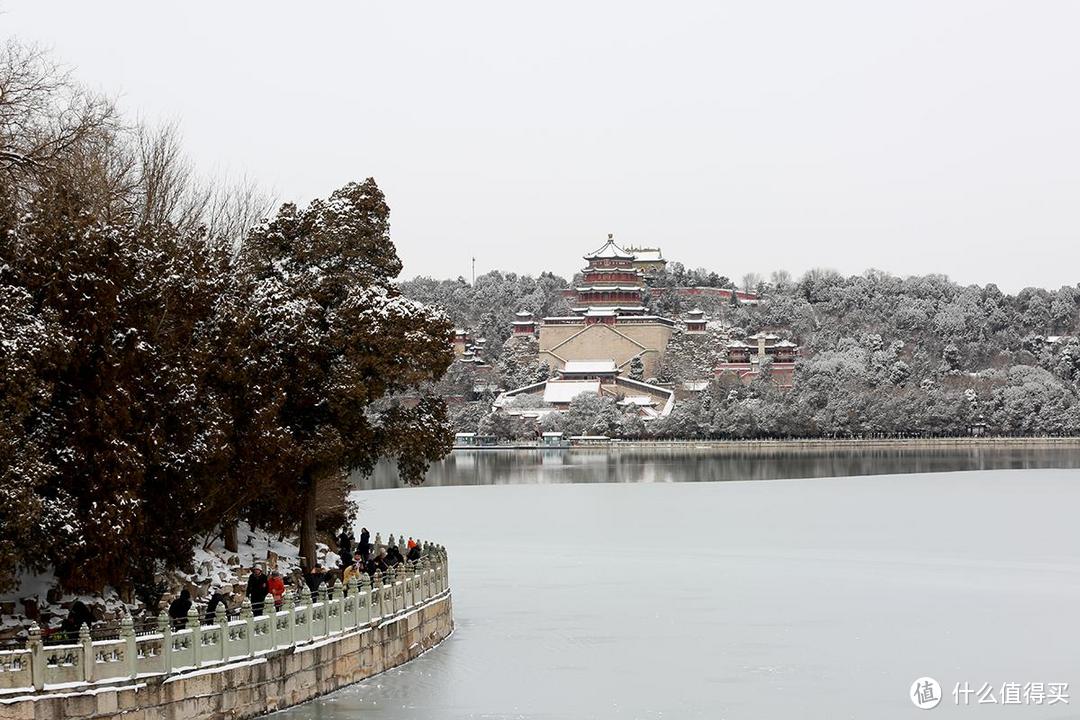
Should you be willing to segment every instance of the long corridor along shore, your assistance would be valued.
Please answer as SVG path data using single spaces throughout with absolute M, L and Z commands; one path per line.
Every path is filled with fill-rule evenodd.
M 214 624 L 200 626 L 198 611 L 191 611 L 187 628 L 173 632 L 164 619 L 155 633 L 136 637 L 130 617 L 122 625 L 118 640 L 91 640 L 85 626 L 77 644 L 45 646 L 35 627 L 25 649 L 0 652 L 0 720 L 126 719 L 210 720 L 247 718 L 298 704 L 400 665 L 442 642 L 454 629 L 445 547 L 426 544 L 423 557 L 371 578 L 351 579 L 346 593 L 339 583 L 331 594 L 322 585 L 315 602 L 295 604 L 289 593 L 281 610 L 256 617 L 246 599 L 239 620 L 229 621 L 220 613 Z
M 975 448 L 984 447 L 1005 448 L 1080 447 L 1080 436 L 1014 436 L 895 437 L 719 439 L 621 439 L 602 436 L 574 436 L 556 443 L 514 441 L 502 443 L 494 442 L 487 444 L 464 444 L 456 441 L 453 450 L 458 451 L 489 450 L 566 450 L 608 448 L 662 448 L 671 447 L 739 452 L 759 450 L 777 451 L 847 449 L 856 448 L 872 449 L 903 448 L 929 449 L 940 448 Z

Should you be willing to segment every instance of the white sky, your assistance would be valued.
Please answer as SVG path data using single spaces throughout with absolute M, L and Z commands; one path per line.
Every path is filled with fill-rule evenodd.
M 1080 3 L 967 1 L 841 2 L 399 2 L 65 2 L 0 0 L 0 35 L 46 44 L 87 83 L 119 97 L 125 109 L 148 119 L 178 119 L 193 158 L 208 171 L 247 175 L 268 186 L 281 200 L 319 197 L 352 179 L 374 176 L 388 196 L 404 275 L 466 276 L 474 254 L 478 273 L 494 268 L 532 273 L 547 269 L 569 276 L 611 231 L 622 244 L 659 244 L 668 258 L 728 275 L 823 266 L 854 274 L 872 266 L 902 274 L 943 272 L 962 282 L 996 282 L 1005 290 L 1080 282 Z

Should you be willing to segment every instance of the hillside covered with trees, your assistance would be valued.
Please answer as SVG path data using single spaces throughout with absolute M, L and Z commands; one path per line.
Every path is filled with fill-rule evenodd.
M 690 381 L 711 381 L 706 391 L 683 398 L 669 417 L 646 424 L 623 418 L 614 403 L 582 398 L 562 418 L 550 417 L 545 427 L 576 433 L 692 438 L 817 437 L 886 435 L 962 435 L 983 423 L 988 434 L 1080 434 L 1080 290 L 1076 285 L 1053 289 L 1027 288 L 1015 294 L 1004 293 L 994 284 L 963 286 L 942 275 L 899 277 L 875 270 L 847 277 L 828 270 L 812 270 L 797 280 L 781 270 L 767 280 L 744 278 L 761 297 L 758 303 L 725 302 L 702 306 L 712 319 L 707 336 L 674 335 L 656 380 L 675 385 Z M 424 288 L 423 300 L 439 305 L 453 303 L 456 322 L 495 339 L 487 346 L 503 388 L 546 372 L 546 368 L 527 367 L 519 347 L 514 362 L 499 362 L 514 310 L 524 307 L 541 315 L 563 302 L 557 290 L 567 284 L 547 273 L 537 279 L 492 272 L 477 279 L 475 292 L 466 283 L 420 279 L 402 283 L 403 292 L 411 295 Z M 783 390 L 764 379 L 745 386 L 729 378 L 713 379 L 715 363 L 722 357 L 724 342 L 764 330 L 790 337 L 802 347 L 793 389 Z M 457 409 L 455 422 L 458 429 L 485 430 L 508 437 L 529 435 L 535 429 L 474 406 Z M 711 277 L 718 286 L 733 287 L 727 279 L 703 269 L 688 273 L 679 266 L 659 279 L 664 286 L 703 285 Z M 653 304 L 654 311 L 676 316 L 688 309 L 671 294 L 666 294 Z

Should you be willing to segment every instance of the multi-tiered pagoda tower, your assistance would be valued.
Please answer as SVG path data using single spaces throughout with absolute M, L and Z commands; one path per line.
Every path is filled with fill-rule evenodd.
M 648 314 L 645 303 L 647 291 L 642 270 L 634 266 L 635 256 L 615 244 L 613 236 L 609 235 L 606 243 L 597 250 L 584 256 L 588 264 L 582 271 L 581 283 L 573 289 L 572 315 L 543 318 L 539 328 L 539 356 L 553 369 L 562 370 L 568 362 L 614 362 L 619 375 L 628 374 L 635 359 L 641 360 L 644 370 L 643 378 L 655 376 L 658 360 L 666 348 L 675 324 L 671 319 Z
M 589 264 L 582 271 L 582 284 L 576 287 L 576 305 L 573 310 L 576 314 L 587 314 L 590 309 L 603 309 L 618 314 L 640 315 L 645 312 L 644 302 L 645 286 L 642 271 L 634 266 L 635 256 L 614 244 L 613 235 L 609 234 L 607 241 L 601 248 L 583 257 Z

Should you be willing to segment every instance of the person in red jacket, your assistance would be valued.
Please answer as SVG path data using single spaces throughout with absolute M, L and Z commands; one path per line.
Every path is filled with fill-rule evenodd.
M 280 573 L 275 570 L 271 574 L 268 580 L 268 589 L 273 598 L 275 610 L 280 610 L 282 606 L 285 589 L 285 585 Z

